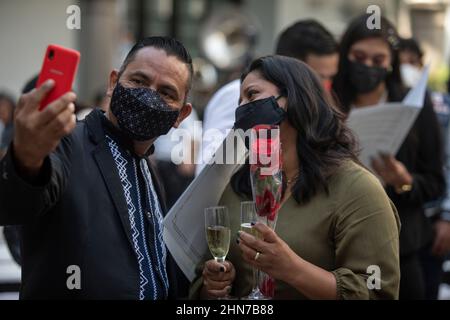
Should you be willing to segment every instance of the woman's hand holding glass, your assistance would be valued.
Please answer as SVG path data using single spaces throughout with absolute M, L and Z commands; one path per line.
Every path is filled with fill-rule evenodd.
M 231 262 L 227 261 L 220 263 L 213 259 L 206 262 L 202 273 L 203 279 L 203 287 L 204 293 L 208 299 L 213 299 L 226 298 L 231 291 L 232 285 L 234 281 L 236 275 L 234 266 Z
M 253 228 L 259 232 L 262 236 L 261 240 L 245 232 L 239 232 L 239 246 L 242 252 L 243 259 L 252 266 L 266 273 L 275 279 L 281 280 L 287 283 L 292 283 L 296 275 L 292 271 L 302 260 L 271 228 L 261 223 L 256 223 Z

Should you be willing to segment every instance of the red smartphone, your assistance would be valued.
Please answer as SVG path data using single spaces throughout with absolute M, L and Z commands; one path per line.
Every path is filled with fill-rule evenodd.
M 48 104 L 57 99 L 66 93 L 72 90 L 73 83 L 79 63 L 80 55 L 79 51 L 52 44 L 47 47 L 41 71 L 39 75 L 36 88 L 40 86 L 47 80 L 52 79 L 56 82 L 53 88 L 47 95 L 41 103 L 39 110 L 43 110 Z

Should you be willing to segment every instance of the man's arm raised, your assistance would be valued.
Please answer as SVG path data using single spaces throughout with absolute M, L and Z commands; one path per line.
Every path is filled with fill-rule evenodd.
M 51 79 L 43 84 L 40 88 L 34 90 L 20 98 L 15 116 L 15 131 L 13 142 L 14 162 L 21 176 L 31 179 L 38 176 L 45 159 L 50 153 L 56 149 L 61 139 L 75 128 L 76 120 L 74 113 L 75 108 L 73 103 L 77 96 L 71 91 L 47 106 L 43 111 L 39 111 L 40 103 L 55 85 Z
M 58 152 L 54 152 L 60 144 L 63 137 L 72 132 L 76 124 L 74 109 L 75 94 L 71 92 L 64 95 L 47 106 L 43 111 L 39 111 L 39 106 L 44 97 L 50 92 L 54 85 L 53 81 L 49 80 L 39 88 L 21 96 L 15 114 L 15 130 L 12 144 L 4 158 L 0 162 L 0 224 L 23 224 L 30 218 L 43 213 L 56 203 L 60 196 L 64 187 L 70 162 L 70 146 L 61 148 Z

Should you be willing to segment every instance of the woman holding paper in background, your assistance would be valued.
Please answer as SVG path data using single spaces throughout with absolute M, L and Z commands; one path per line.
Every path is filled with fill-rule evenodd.
M 424 106 L 396 156 L 381 154 L 372 161 L 372 168 L 382 180 L 388 194 L 398 209 L 402 225 L 400 236 L 400 264 L 401 268 L 400 299 L 425 299 L 425 281 L 419 258 L 419 251 L 432 242 L 432 227 L 424 213 L 423 205 L 442 196 L 445 190 L 445 182 L 443 172 L 443 159 L 441 139 L 437 119 L 430 100 L 427 95 Z M 340 61 L 339 70 L 334 81 L 334 89 L 339 99 L 343 111 L 348 114 L 352 109 L 375 105 L 386 102 L 401 101 L 407 92 L 402 83 L 400 74 L 398 49 L 399 39 L 395 29 L 385 18 L 381 18 L 381 29 L 370 29 L 366 26 L 369 15 L 364 15 L 352 21 L 342 38 L 340 48 Z
M 239 110 L 250 110 L 244 118 L 237 117 L 235 127 L 246 130 L 260 124 L 280 125 L 280 137 L 282 149 L 283 168 L 287 183 L 275 231 L 262 224 L 256 224 L 255 228 L 263 234 L 263 240 L 259 240 L 247 233 L 241 231 L 236 240 L 231 243 L 227 261 L 221 264 L 209 259 L 201 268 L 202 272 L 191 287 L 191 298 L 212 298 L 223 297 L 231 291 L 232 295 L 242 297 L 250 293 L 252 276 L 251 265 L 276 278 L 275 299 L 398 299 L 399 273 L 399 227 L 397 213 L 378 180 L 368 171 L 359 165 L 355 151 L 354 137 L 343 122 L 343 115 L 331 106 L 319 80 L 312 70 L 299 60 L 278 56 L 269 56 L 254 61 L 242 78 Z M 232 231 L 237 232 L 240 226 L 240 202 L 252 199 L 250 184 L 250 166 L 246 163 L 232 178 L 219 203 L 229 208 Z M 379 286 L 374 287 L 369 284 L 371 271 L 374 266 L 380 269 Z

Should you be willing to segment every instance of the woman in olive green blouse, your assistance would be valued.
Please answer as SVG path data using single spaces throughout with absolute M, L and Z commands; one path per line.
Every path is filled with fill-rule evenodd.
M 353 136 L 343 122 L 342 117 L 330 104 L 315 74 L 303 63 L 291 58 L 276 56 L 269 56 L 254 61 L 242 78 L 240 101 L 235 127 L 247 129 L 257 124 L 280 124 L 285 190 L 275 232 L 259 223 L 254 226 L 264 235 L 262 241 L 244 232 L 239 232 L 231 246 L 227 261 L 222 265 L 212 260 L 205 262 L 201 277 L 192 284 L 191 296 L 195 298 L 215 298 L 223 296 L 230 292 L 237 297 L 247 296 L 251 289 L 252 277 L 251 266 L 256 267 L 276 279 L 275 299 L 398 299 L 399 279 L 399 222 L 396 210 L 376 177 L 359 165 L 355 155 L 355 144 Z M 251 199 L 249 165 L 244 165 L 232 178 L 219 203 L 229 208 L 232 230 L 240 230 L 240 202 Z M 253 108 L 253 112 L 241 112 Z

